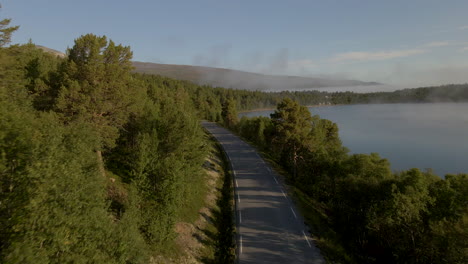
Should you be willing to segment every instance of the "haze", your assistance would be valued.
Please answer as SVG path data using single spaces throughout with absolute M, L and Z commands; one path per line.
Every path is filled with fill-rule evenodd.
M 1 16 L 13 18 L 12 24 L 22 26 L 13 38 L 13 43 L 25 43 L 31 38 L 34 43 L 61 51 L 72 45 L 75 38 L 88 32 L 107 36 L 116 42 L 131 46 L 136 61 L 219 67 L 259 73 L 304 76 L 326 76 L 332 78 L 379 82 L 398 87 L 411 87 L 468 82 L 468 21 L 466 17 L 468 1 L 438 1 L 434 0 L 396 1 L 188 1 L 68 1 L 58 0 L 46 1 L 8 0 L 2 2 Z

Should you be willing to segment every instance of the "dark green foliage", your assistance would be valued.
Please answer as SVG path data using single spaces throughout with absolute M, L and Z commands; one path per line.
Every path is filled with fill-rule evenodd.
M 194 98 L 194 103 L 199 111 L 201 117 L 204 119 L 217 122 L 221 121 L 221 116 L 222 108 L 221 103 L 219 99 L 212 88 L 208 87 L 199 87 L 191 93 Z
M 272 123 L 270 118 L 266 117 L 260 117 L 248 118 L 244 116 L 241 119 L 238 125 L 238 131 L 242 136 L 250 141 L 255 142 L 258 146 L 262 148 L 266 148 L 270 146 L 270 142 L 268 141 L 271 137 L 273 127 L 273 123 Z
M 290 169 L 292 172 L 293 180 L 296 180 L 297 174 L 298 163 L 304 160 L 303 154 L 305 150 L 311 147 L 310 136 L 312 128 L 312 118 L 307 108 L 288 98 L 286 98 L 279 103 L 276 111 L 271 116 L 274 129 L 273 128 L 274 133 L 272 139 L 272 146 L 273 153 L 277 153 L 277 158 L 282 160 L 283 165 Z
M 28 82 L 25 76 L 26 74 L 25 65 L 28 61 L 29 63 L 31 51 L 35 49 L 34 45 L 27 44 L 22 46 L 15 45 L 7 48 L 0 48 L 0 85 L 5 89 L 6 95 L 11 97 L 12 100 L 24 101 L 24 103 L 29 103 L 30 99 L 26 99 L 27 95 L 27 91 L 23 88 Z
M 316 105 L 357 104 L 386 103 L 420 103 L 443 102 L 468 102 L 468 84 L 438 86 L 399 90 L 392 92 L 357 93 L 351 92 L 335 92 L 331 93 L 323 91 L 312 91 L 294 92 L 288 91 L 263 93 L 265 92 L 227 89 L 217 87 L 213 88 L 206 86 L 199 86 L 183 81 L 179 81 L 190 93 L 201 117 L 213 121 L 220 121 L 221 107 L 220 102 L 225 102 L 229 99 L 235 100 L 237 106 L 237 110 L 242 111 L 267 108 L 272 109 L 285 98 L 289 98 L 297 102 L 301 105 L 311 106 Z
M 75 40 L 75 45 L 69 51 L 68 60 L 64 63 L 60 78 L 60 87 L 56 101 L 56 110 L 63 115 L 65 122 L 83 121 L 90 123 L 100 137 L 100 144 L 96 146 L 97 150 L 106 147 L 114 147 L 120 129 L 126 122 L 129 115 L 137 110 L 137 99 L 140 99 L 141 91 L 140 87 L 133 82 L 130 72 L 132 68 L 130 60 L 132 56 L 131 48 L 115 45 L 113 41 L 108 42 L 105 36 L 99 37 L 89 33 Z
M 112 171 L 120 176 L 122 180 L 133 185 L 140 198 L 138 208 L 140 221 L 139 226 L 141 232 L 148 244 L 157 248 L 163 246 L 173 239 L 175 235 L 173 229 L 175 221 L 180 217 L 181 209 L 191 205 L 191 203 L 203 188 L 203 181 L 204 177 L 200 170 L 206 151 L 203 146 L 203 134 L 197 119 L 193 116 L 194 112 L 190 99 L 184 90 L 171 91 L 167 85 L 177 83 L 168 80 L 164 83 L 157 77 L 135 75 L 148 90 L 148 96 L 141 113 L 135 116 L 126 124 L 125 131 L 117 142 L 117 147 L 108 153 L 108 164 Z
M 234 99 L 230 98 L 224 102 L 222 109 L 222 116 L 224 123 L 224 125 L 230 128 L 234 129 L 238 122 L 237 104 L 236 103 Z
M 431 238 L 426 240 L 426 259 L 436 262 L 462 263 L 466 261 L 468 244 L 467 240 L 468 236 L 468 209 L 467 205 L 468 189 L 468 174 L 460 174 L 456 175 L 446 175 L 445 180 L 440 179 L 433 181 L 429 187 L 429 196 L 435 200 L 428 207 L 428 230 L 430 230 Z
M 331 104 L 358 104 L 381 103 L 420 103 L 443 102 L 464 102 L 468 101 L 468 84 L 461 84 L 457 85 L 453 84 L 451 85 L 447 85 L 409 89 L 398 90 L 393 92 L 378 92 L 366 93 L 340 92 L 332 93 L 329 95 Z
M 57 84 L 60 77 L 58 73 L 58 69 L 63 59 L 45 52 L 37 48 L 32 44 L 30 57 L 24 68 L 27 82 L 26 86 L 33 102 L 34 107 L 38 110 L 51 110 L 57 97 L 58 91 Z
M 0 182 L 1 239 L 1 256 L 4 263 L 60 263 L 69 262 L 84 263 L 88 262 L 115 263 L 133 262 L 144 257 L 144 244 L 128 234 L 127 237 L 132 244 L 141 246 L 142 252 L 136 252 L 125 246 L 121 236 L 128 232 L 118 223 L 113 223 L 108 214 L 105 199 L 106 182 L 98 175 L 94 152 L 91 150 L 96 137 L 86 124 L 78 124 L 68 127 L 62 127 L 54 114 L 36 114 L 30 109 L 21 108 L 3 101 L 0 107 L 0 136 L 1 168 L 3 172 Z
M 178 81 L 157 77 L 130 74 L 130 50 L 102 37 L 88 35 L 78 38 L 67 60 L 46 54 L 31 44 L 0 49 L 0 82 L 0 263 L 148 263 L 150 257 L 173 245 L 174 223 L 188 212 L 196 212 L 203 201 L 204 175 L 201 169 L 205 154 L 203 131 L 199 125 L 192 99 L 187 91 L 191 89 Z M 96 150 L 105 147 L 102 155 L 106 165 L 96 158 Z M 102 169 L 107 169 L 108 178 L 101 177 Z

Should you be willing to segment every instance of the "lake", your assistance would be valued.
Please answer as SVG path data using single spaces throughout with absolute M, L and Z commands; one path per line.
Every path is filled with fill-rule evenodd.
M 375 152 L 388 159 L 395 171 L 413 168 L 426 169 L 431 167 L 437 175 L 442 176 L 448 173 L 468 173 L 468 103 L 429 103 L 427 104 L 388 104 L 354 105 L 319 107 L 313 107 L 309 108 L 312 114 L 317 114 L 322 118 L 328 119 L 338 124 L 340 136 L 344 146 L 350 149 L 350 153 L 368 153 Z M 240 114 L 248 116 L 268 116 L 273 111 L 261 111 Z

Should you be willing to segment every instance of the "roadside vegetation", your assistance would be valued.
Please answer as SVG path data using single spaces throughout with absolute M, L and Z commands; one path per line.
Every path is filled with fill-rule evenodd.
M 217 227 L 218 233 L 217 237 L 215 261 L 212 263 L 234 263 L 235 259 L 235 251 L 236 247 L 235 238 L 235 222 L 233 192 L 233 174 L 228 160 L 220 144 L 217 142 L 216 147 L 222 162 L 223 176 L 223 183 L 221 189 L 221 194 L 217 202 L 218 208 L 219 211 L 215 212 L 215 222 Z M 217 139 L 211 138 L 214 142 Z

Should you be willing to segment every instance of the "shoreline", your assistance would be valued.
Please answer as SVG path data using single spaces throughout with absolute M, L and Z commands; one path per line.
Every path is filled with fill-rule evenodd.
M 239 111 L 238 114 L 247 113 L 255 112 L 266 111 L 272 111 L 277 109 L 272 107 L 271 107 L 269 108 L 260 108 L 248 110 Z M 343 105 L 345 104 L 334 104 L 328 105 L 322 104 L 324 105 L 306 105 L 305 107 L 309 108 L 322 107 L 330 107 Z

